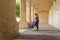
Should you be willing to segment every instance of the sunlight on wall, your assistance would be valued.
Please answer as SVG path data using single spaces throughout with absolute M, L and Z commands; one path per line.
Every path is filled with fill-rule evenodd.
M 54 19 L 55 17 L 54 24 L 56 25 L 53 25 L 57 27 L 55 28 L 60 28 L 60 24 L 59 26 L 60 22 L 60 10 L 56 10 L 55 16 Z
M 53 7 L 50 12 L 49 15 L 49 24 L 53 26 L 58 29 L 60 29 L 60 0 L 56 0 L 58 1 L 54 2 L 52 7 Z

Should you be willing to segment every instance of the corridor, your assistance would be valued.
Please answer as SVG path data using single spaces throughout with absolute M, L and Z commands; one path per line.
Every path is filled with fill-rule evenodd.
M 51 26 L 47 24 L 39 24 L 39 31 L 36 31 L 36 27 L 32 28 L 34 29 L 29 29 L 19 30 L 19 37 L 18 35 L 15 39 L 14 37 L 14 40 L 60 40 L 60 30 L 57 29 L 52 26 Z
M 60 0 L 18 0 L 20 1 L 17 1 L 21 3 L 19 4 L 18 4 L 16 9 L 16 6 L 16 0 L 0 0 L 0 40 L 11 40 L 9 39 L 16 40 L 60 40 Z M 40 21 L 38 22 L 40 22 L 39 25 L 39 31 L 36 31 L 36 27 L 32 28 L 33 29 L 29 29 L 28 30 L 29 26 L 28 24 L 33 21 L 35 21 L 35 16 L 36 18 L 35 13 L 37 13 Z M 19 14 L 17 13 L 21 13 L 18 15 L 19 17 L 18 23 L 16 19 L 17 17 L 16 13 L 17 14 Z M 18 9 L 20 9 L 18 10 L 20 11 L 16 10 L 17 8 Z M 18 5 L 19 5 L 19 8 L 18 7 Z

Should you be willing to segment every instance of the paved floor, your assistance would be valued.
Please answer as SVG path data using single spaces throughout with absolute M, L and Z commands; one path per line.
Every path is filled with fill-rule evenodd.
M 27 29 L 18 31 L 21 33 L 15 38 L 13 39 L 16 40 L 60 40 L 60 30 L 57 29 L 50 25 L 44 24 L 40 24 L 39 27 L 39 31 L 34 30 L 36 29 L 36 27 L 32 29 Z
M 39 23 L 39 30 L 59 30 L 53 26 L 46 24 L 41 23 L 40 25 Z
M 16 40 L 60 40 L 60 31 L 37 31 L 29 30 L 31 31 L 27 30 L 29 31 L 22 32 L 19 34 L 20 35 L 13 39 Z

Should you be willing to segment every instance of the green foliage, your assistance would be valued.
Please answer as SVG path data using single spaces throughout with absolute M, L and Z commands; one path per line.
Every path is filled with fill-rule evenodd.
M 20 3 L 18 2 L 16 2 L 16 16 L 19 17 L 20 17 Z

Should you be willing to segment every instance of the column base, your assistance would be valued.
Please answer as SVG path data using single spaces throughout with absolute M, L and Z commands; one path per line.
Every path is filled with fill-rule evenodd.
M 29 27 L 28 22 L 26 21 L 20 21 L 19 28 L 20 29 L 28 29 Z

